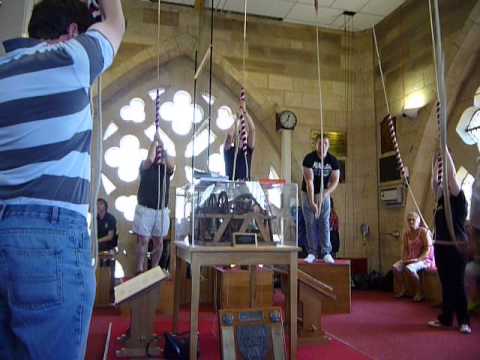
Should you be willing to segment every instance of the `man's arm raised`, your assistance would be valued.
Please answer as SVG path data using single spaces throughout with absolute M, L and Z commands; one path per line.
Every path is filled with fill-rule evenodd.
M 103 17 L 103 21 L 96 23 L 89 28 L 100 32 L 109 40 L 113 47 L 115 53 L 117 52 L 123 37 L 125 30 L 125 21 L 121 4 L 121 0 L 101 0 L 100 5 Z

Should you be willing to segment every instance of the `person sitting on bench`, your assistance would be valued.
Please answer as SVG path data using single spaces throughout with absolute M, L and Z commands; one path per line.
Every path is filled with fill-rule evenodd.
M 406 275 L 410 279 L 414 287 L 414 301 L 418 302 L 423 300 L 423 296 L 420 284 L 419 272 L 430 268 L 434 265 L 432 246 L 432 239 L 429 230 L 420 226 L 420 218 L 417 212 L 410 212 L 407 216 L 408 228 L 403 237 L 402 255 L 402 259 L 396 262 L 393 266 L 393 271 L 397 285 L 398 283 L 398 291 L 394 296 L 398 298 L 405 296 L 406 292 Z
M 108 212 L 108 204 L 106 200 L 102 198 L 98 198 L 97 203 L 97 234 L 100 252 L 113 250 L 118 244 L 118 238 L 116 226 L 117 223 L 115 218 L 112 214 Z

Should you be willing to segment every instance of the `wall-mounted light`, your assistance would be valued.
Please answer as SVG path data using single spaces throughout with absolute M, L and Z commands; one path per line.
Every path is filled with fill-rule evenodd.
M 411 93 L 405 98 L 404 109 L 410 109 L 421 108 L 425 106 L 427 102 L 427 97 L 424 90 L 419 90 Z
M 413 119 L 417 118 L 419 110 L 425 106 L 427 102 L 427 97 L 424 90 L 420 90 L 414 92 L 410 94 L 405 98 L 405 102 L 401 114 L 401 116 L 406 118 Z
M 363 222 L 360 226 L 360 230 L 363 240 L 367 240 L 370 234 L 370 228 L 368 224 L 364 223 Z

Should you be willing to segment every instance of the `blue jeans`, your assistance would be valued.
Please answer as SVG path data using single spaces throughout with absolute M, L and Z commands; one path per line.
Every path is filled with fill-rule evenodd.
M 322 257 L 331 253 L 332 248 L 330 240 L 330 214 L 331 206 L 330 197 L 326 197 L 322 205 L 319 218 L 315 218 L 315 214 L 310 206 L 306 193 L 302 193 L 302 209 L 305 222 L 307 243 L 307 253 L 312 254 L 318 257 Z
M 33 205 L 5 205 L 0 202 L 0 360 L 37 359 L 84 359 L 89 327 L 95 294 L 95 275 L 91 263 L 90 239 L 85 218 L 76 212 L 56 207 Z

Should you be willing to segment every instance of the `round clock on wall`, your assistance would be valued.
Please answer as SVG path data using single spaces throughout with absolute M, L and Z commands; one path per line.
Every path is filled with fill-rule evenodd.
M 298 120 L 297 121 L 297 117 L 292 111 L 286 110 L 278 114 L 277 115 L 277 119 L 276 124 L 277 130 L 283 129 L 288 130 L 293 130 L 297 124 Z

